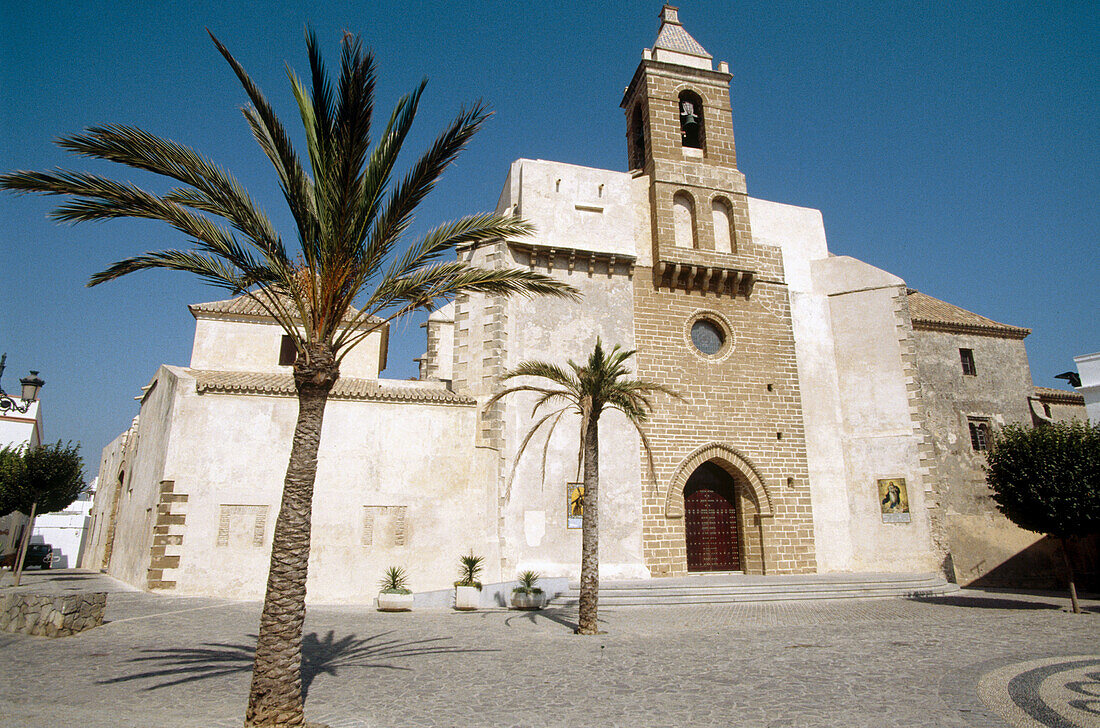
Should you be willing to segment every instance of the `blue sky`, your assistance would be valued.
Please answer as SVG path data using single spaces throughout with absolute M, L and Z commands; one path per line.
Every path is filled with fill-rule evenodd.
M 733 72 L 732 101 L 738 160 L 751 196 L 822 209 L 832 252 L 859 258 L 905 278 L 910 286 L 997 320 L 1034 329 L 1027 343 L 1035 383 L 1060 387 L 1052 375 L 1073 368 L 1072 356 L 1100 350 L 1097 233 L 1100 228 L 1100 3 L 685 2 L 679 14 L 689 32 Z M 197 148 L 237 174 L 284 230 L 290 230 L 274 178 L 239 113 L 244 94 L 205 34 L 207 26 L 237 55 L 296 134 L 297 120 L 283 65 L 306 68 L 302 28 L 311 23 L 333 63 L 342 31 L 358 32 L 376 53 L 380 76 L 377 108 L 384 114 L 424 76 L 430 80 L 405 161 L 412 160 L 465 103 L 484 98 L 497 112 L 422 208 L 417 228 L 494 206 L 511 160 L 526 156 L 625 171 L 625 123 L 618 104 L 641 54 L 655 40 L 660 2 L 559 3 L 379 2 L 245 3 L 5 3 L 0 15 L 6 38 L 0 49 L 0 169 L 45 169 L 60 165 L 112 174 L 160 189 L 150 177 L 66 156 L 51 140 L 102 122 L 132 124 Z M 42 371 L 46 439 L 80 441 L 92 476 L 102 447 L 137 414 L 136 396 L 161 362 L 187 365 L 194 325 L 186 304 L 225 297 L 182 274 L 146 273 L 92 289 L 83 287 L 89 276 L 119 258 L 183 243 L 165 226 L 127 221 L 68 227 L 47 220 L 54 199 L 5 195 L 0 196 L 0 350 L 9 352 L 4 388 L 12 393 L 29 368 Z M 407 378 L 425 345 L 418 320 L 394 328 L 386 377 Z

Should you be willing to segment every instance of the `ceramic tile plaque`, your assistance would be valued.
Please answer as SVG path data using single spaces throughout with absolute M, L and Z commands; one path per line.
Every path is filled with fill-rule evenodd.
M 566 488 L 567 500 L 566 504 L 567 510 L 567 517 L 566 521 L 568 529 L 578 529 L 582 527 L 584 485 L 580 483 L 567 483 Z
M 911 519 L 905 479 L 901 478 L 878 479 L 878 496 L 883 523 L 910 523 Z

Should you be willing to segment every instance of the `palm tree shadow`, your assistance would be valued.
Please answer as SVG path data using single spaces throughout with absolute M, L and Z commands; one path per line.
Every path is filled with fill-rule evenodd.
M 302 646 L 302 693 L 304 699 L 314 678 L 323 673 L 335 676 L 341 668 L 374 668 L 394 670 L 409 670 L 413 668 L 390 664 L 389 660 L 446 653 L 496 652 L 492 649 L 465 648 L 443 644 L 452 638 L 433 638 L 417 640 L 388 639 L 389 631 L 361 639 L 353 634 L 337 639 L 332 629 L 322 638 L 315 632 L 304 635 Z M 142 689 L 153 690 L 252 671 L 256 635 L 248 635 L 249 641 L 245 643 L 205 643 L 196 647 L 168 648 L 150 648 L 141 651 L 141 655 L 127 661 L 148 669 L 128 675 L 100 680 L 96 684 L 110 684 L 148 679 L 160 681 Z
M 518 613 L 505 619 L 505 625 L 509 627 L 517 620 L 530 622 L 535 625 L 541 620 L 546 620 L 564 626 L 574 633 L 579 627 L 575 608 L 547 607 L 540 610 L 533 610 Z M 598 618 L 598 623 L 606 625 L 606 619 Z

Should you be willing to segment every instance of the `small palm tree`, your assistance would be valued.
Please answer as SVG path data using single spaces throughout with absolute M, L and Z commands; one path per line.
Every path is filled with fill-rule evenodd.
M 617 344 L 607 353 L 598 338 L 585 366 L 569 360 L 567 368 L 541 361 L 524 361 L 503 376 L 505 380 L 521 377 L 531 377 L 547 380 L 551 386 L 521 385 L 507 388 L 493 396 L 487 404 L 491 405 L 504 397 L 517 392 L 532 392 L 539 395 L 532 411 L 532 417 L 546 404 L 563 405 L 543 415 L 527 433 L 516 455 L 518 460 L 535 434 L 543 425 L 550 423 L 550 435 L 565 413 L 574 412 L 580 416 L 580 446 L 578 456 L 578 468 L 583 466 L 582 545 L 578 633 L 588 635 L 597 634 L 598 583 L 598 458 L 599 454 L 598 425 L 601 414 L 607 409 L 620 410 L 638 432 L 653 469 L 649 441 L 641 427 L 653 408 L 650 395 L 659 391 L 679 398 L 677 393 L 659 384 L 629 378 L 630 371 L 625 362 L 637 352 L 622 350 Z
M 400 566 L 390 566 L 384 573 L 384 575 L 379 584 L 384 593 L 410 594 L 412 592 L 408 587 L 409 576 L 407 570 Z
M 455 582 L 455 586 L 474 587 L 481 591 L 482 585 L 478 579 L 483 569 L 485 557 L 475 555 L 471 550 L 470 554 L 461 556 L 459 561 L 460 573 L 460 580 Z
M 162 220 L 190 239 L 193 249 L 152 252 L 123 260 L 90 277 L 93 286 L 139 270 L 156 268 L 185 271 L 257 303 L 280 324 L 298 349 L 292 372 L 298 399 L 297 421 L 276 524 L 246 720 L 246 726 L 298 726 L 304 722 L 301 686 L 301 645 L 314 484 L 324 409 L 343 359 L 354 346 L 387 322 L 418 309 L 427 309 L 460 293 L 578 295 L 571 287 L 526 270 L 485 270 L 458 260 L 442 261 L 459 249 L 531 233 L 531 226 L 517 218 L 484 213 L 437 226 L 418 240 L 404 243 L 415 209 L 489 115 L 480 103 L 457 116 L 399 182 L 393 180 L 395 163 L 417 111 L 424 83 L 400 99 L 373 148 L 370 141 L 376 64 L 357 37 L 344 35 L 337 83 L 331 82 L 313 33 L 306 32 L 311 86 L 308 90 L 292 71 L 288 75 L 304 127 L 311 174 L 307 172 L 270 104 L 240 64 L 215 37 L 214 44 L 236 74 L 252 104 L 243 113 L 255 138 L 275 169 L 278 183 L 295 223 L 296 256 L 236 178 L 192 149 L 133 127 L 109 125 L 59 140 L 65 150 L 161 175 L 177 186 L 161 195 L 99 175 L 65 170 L 49 172 L 19 171 L 0 176 L 0 189 L 71 196 L 52 213 L 58 221 L 79 222 L 128 217 Z

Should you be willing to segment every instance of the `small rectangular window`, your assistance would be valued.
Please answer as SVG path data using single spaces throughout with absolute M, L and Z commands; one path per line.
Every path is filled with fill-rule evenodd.
M 990 429 L 988 423 L 982 420 L 972 420 L 968 422 L 972 446 L 972 449 L 976 451 L 987 451 L 989 447 L 990 435 Z
M 976 370 L 973 352 L 971 349 L 966 349 L 960 348 L 959 350 L 963 374 L 966 375 L 976 375 Z
M 279 358 L 279 365 L 284 366 L 290 366 L 294 364 L 297 356 L 297 349 L 293 340 L 288 334 L 282 336 Z

